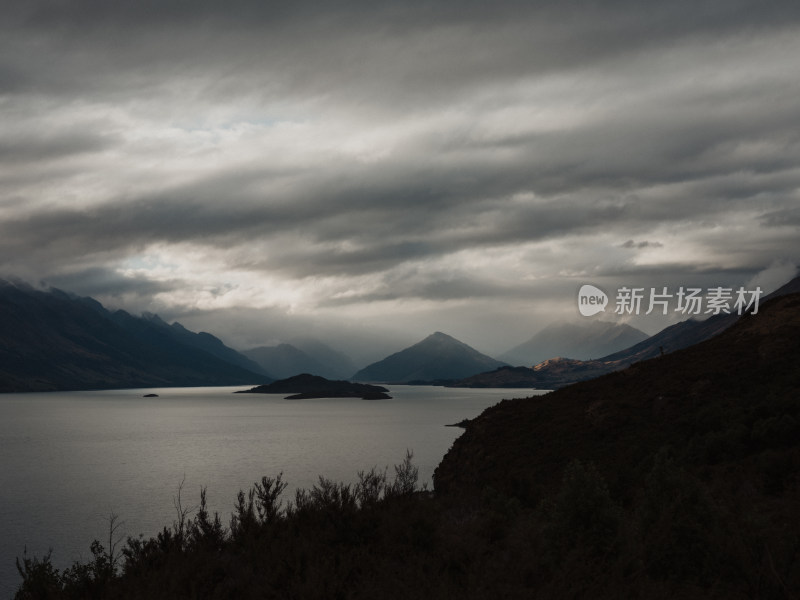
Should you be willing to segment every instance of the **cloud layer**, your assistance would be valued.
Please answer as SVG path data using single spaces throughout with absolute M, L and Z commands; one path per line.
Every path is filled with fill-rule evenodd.
M 57 284 L 133 310 L 157 310 L 167 316 L 221 324 L 243 345 L 273 336 L 290 322 L 313 330 L 325 324 L 369 326 L 410 339 L 443 328 L 483 349 L 503 351 L 563 312 L 578 285 L 588 280 L 604 285 L 741 285 L 772 264 L 797 265 L 800 194 L 800 60 L 800 9 L 796 2 L 609 2 L 393 3 L 156 2 L 10 2 L 0 30 L 0 272 Z M 240 327 L 232 314 L 251 321 Z

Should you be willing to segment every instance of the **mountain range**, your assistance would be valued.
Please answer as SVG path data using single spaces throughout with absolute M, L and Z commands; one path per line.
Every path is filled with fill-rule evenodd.
M 739 316 L 723 314 L 702 321 L 688 320 L 671 326 L 650 337 L 596 359 L 580 359 L 640 338 L 646 335 L 631 327 L 598 321 L 546 327 L 527 342 L 502 355 L 513 363 L 544 355 L 551 356 L 531 367 L 514 367 L 486 355 L 444 333 L 436 332 L 418 343 L 357 371 L 350 358 L 317 340 L 305 339 L 238 352 L 211 334 L 192 332 L 178 323 L 168 324 L 156 315 L 146 314 L 138 317 L 121 310 L 109 311 L 92 298 L 83 298 L 55 289 L 45 292 L 22 283 L 0 280 L 0 392 L 139 387 L 254 384 L 307 373 L 335 380 L 346 379 L 368 382 L 411 383 L 435 383 L 464 387 L 529 387 L 551 390 L 627 367 L 633 363 L 684 348 L 715 336 L 733 324 Z M 800 278 L 796 278 L 762 300 L 800 290 Z
M 505 364 L 479 352 L 468 345 L 442 332 L 435 332 L 416 344 L 369 365 L 353 375 L 352 379 L 358 381 L 398 383 L 425 382 L 459 379 L 490 369 L 499 367 Z
M 670 326 L 630 347 L 594 360 L 583 360 L 558 356 L 554 356 L 531 367 L 502 367 L 448 384 L 454 387 L 529 387 L 539 389 L 557 389 L 577 382 L 595 378 L 601 375 L 626 368 L 634 363 L 688 347 L 716 336 L 737 321 L 739 315 L 722 313 L 703 320 L 690 319 Z M 800 292 L 800 277 L 797 277 L 762 299 L 762 302 L 788 294 Z
M 270 381 L 271 377 L 259 366 L 209 334 L 190 332 L 178 324 L 169 325 L 154 315 L 135 317 L 124 311 L 108 311 L 94 299 L 77 297 L 55 289 L 44 292 L 22 283 L 0 280 L 0 392 L 125 388 L 167 386 L 235 385 Z

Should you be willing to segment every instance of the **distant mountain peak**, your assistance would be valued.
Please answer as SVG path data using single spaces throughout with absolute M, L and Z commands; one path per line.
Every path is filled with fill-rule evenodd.
M 647 334 L 629 325 L 599 320 L 584 320 L 577 322 L 560 322 L 548 324 L 525 342 L 500 355 L 500 359 L 511 364 L 528 366 L 537 364 L 544 360 L 557 356 L 586 360 L 604 356 L 626 348 L 647 339 Z
M 351 379 L 366 381 L 401 382 L 458 379 L 484 371 L 497 368 L 505 364 L 479 352 L 463 342 L 438 330 L 419 342 L 368 366 L 356 373 Z
M 465 343 L 445 333 L 438 331 L 436 331 L 417 343 L 417 345 L 422 344 L 430 343 L 445 344 L 449 344 L 467 346 Z
M 459 340 L 457 340 L 451 336 L 440 331 L 436 331 L 428 336 L 426 339 L 442 339 L 458 341 Z

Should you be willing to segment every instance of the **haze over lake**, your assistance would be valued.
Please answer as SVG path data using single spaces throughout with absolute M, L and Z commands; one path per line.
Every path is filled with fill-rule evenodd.
M 289 485 L 284 498 L 289 499 L 297 487 L 311 487 L 320 475 L 339 481 L 354 481 L 358 470 L 388 466 L 400 463 L 407 449 L 413 450 L 421 481 L 430 484 L 433 471 L 462 429 L 444 426 L 474 416 L 502 399 L 540 394 L 528 389 L 456 389 L 421 386 L 390 386 L 392 400 L 329 399 L 286 401 L 282 395 L 232 394 L 246 386 L 218 388 L 176 388 L 0 395 L 0 517 L 5 535 L 0 554 L 0 596 L 9 597 L 20 582 L 13 563 L 27 545 L 29 553 L 41 555 L 52 547 L 54 563 L 60 568 L 88 555 L 91 540 L 107 538 L 107 518 L 113 511 L 125 522 L 121 530 L 127 535 L 153 535 L 174 519 L 173 497 L 185 475 L 182 499 L 185 507 L 198 504 L 200 486 L 207 486 L 210 509 L 219 511 L 226 525 L 238 490 L 248 488 L 264 475 L 273 476 L 282 472 Z M 142 398 L 147 392 L 160 394 L 158 398 Z

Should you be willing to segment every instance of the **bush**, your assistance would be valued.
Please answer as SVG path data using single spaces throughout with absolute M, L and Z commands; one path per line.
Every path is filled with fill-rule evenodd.
M 726 559 L 720 552 L 726 547 L 725 534 L 720 515 L 721 511 L 701 482 L 678 465 L 669 449 L 662 449 L 655 457 L 653 467 L 645 479 L 643 495 L 638 507 L 638 527 L 643 539 L 645 568 L 650 576 L 659 580 L 689 581 L 704 585 L 710 581 L 712 572 L 718 573 Z
M 591 462 L 585 464 L 576 460 L 568 464 L 564 472 L 560 490 L 551 501 L 543 503 L 541 507 L 544 524 L 542 533 L 546 552 L 549 556 L 550 561 L 563 559 L 566 554 L 578 547 L 595 554 L 603 554 L 610 549 L 616 538 L 622 516 L 620 507 L 615 504 L 610 495 L 606 482 Z

